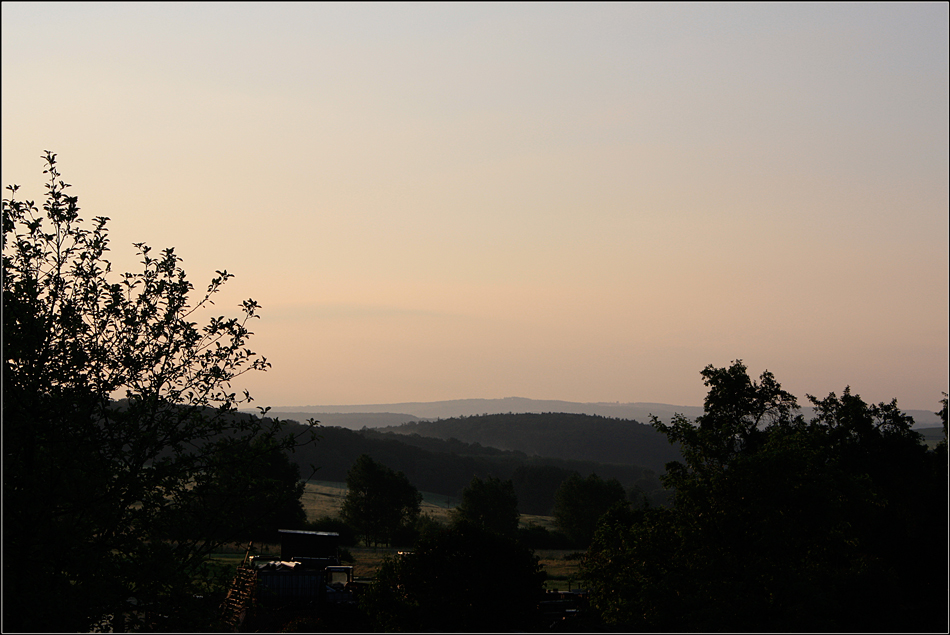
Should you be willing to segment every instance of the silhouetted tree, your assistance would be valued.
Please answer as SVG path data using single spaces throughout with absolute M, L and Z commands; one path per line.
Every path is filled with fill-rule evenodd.
M 347 493 L 341 509 L 341 516 L 361 537 L 368 544 L 389 543 L 399 528 L 413 522 L 420 512 L 422 496 L 403 474 L 376 462 L 366 454 L 359 457 L 347 475 Z
M 171 248 L 157 257 L 142 243 L 137 244 L 143 271 L 112 278 L 105 217 L 98 217 L 89 225 L 79 217 L 78 198 L 65 194 L 69 185 L 60 179 L 54 153 L 45 153 L 48 179 L 42 212 L 32 201 L 16 199 L 18 186 L 9 186 L 10 198 L 3 200 L 3 442 L 4 630 L 87 631 L 105 615 L 127 613 L 130 599 L 170 619 L 197 605 L 196 596 L 208 590 L 206 556 L 224 540 L 247 532 L 242 515 L 223 517 L 220 512 L 186 504 L 195 495 L 215 496 L 227 452 L 242 454 L 258 442 L 283 451 L 296 443 L 282 435 L 280 423 L 233 412 L 251 396 L 232 393 L 231 382 L 249 370 L 264 370 L 269 364 L 246 347 L 258 306 L 252 299 L 243 302 L 241 318 L 212 317 L 203 328 L 193 321 L 232 275 L 220 270 L 195 304 L 189 299 L 193 289 Z M 230 490 L 242 490 L 250 472 L 238 469 L 228 476 Z M 177 541 L 163 540 L 176 531 Z M 143 612 L 128 613 L 131 621 Z
M 577 546 L 585 547 L 590 544 L 599 518 L 617 503 L 626 504 L 626 493 L 620 482 L 615 479 L 604 480 L 593 473 L 584 480 L 575 472 L 562 483 L 555 496 L 554 515 L 556 525 Z
M 820 399 L 808 396 L 816 411 L 811 422 L 793 414 L 798 404 L 766 371 L 757 383 L 749 378 L 740 360 L 727 369 L 708 367 L 702 373 L 709 389 L 704 414 L 694 423 L 680 416 L 667 426 L 654 419 L 654 424 L 682 447 L 684 463 L 670 463 L 664 482 L 675 491 L 673 507 L 630 512 L 613 511 L 602 519 L 582 569 L 592 588 L 591 604 L 611 627 L 632 630 L 679 631 L 946 630 L 947 600 L 946 546 L 943 538 L 921 553 L 922 536 L 947 536 L 946 457 L 928 450 L 896 403 L 869 405 L 848 390 Z
M 486 530 L 513 537 L 518 527 L 519 518 L 517 497 L 511 480 L 502 481 L 491 476 L 484 480 L 474 477 L 469 485 L 463 490 L 460 504 L 453 512 L 453 520 L 454 524 L 469 523 Z
M 550 465 L 535 465 L 521 464 L 513 471 L 512 480 L 518 498 L 519 510 L 522 514 L 551 515 L 553 508 L 555 495 L 561 484 L 571 475 L 572 471 L 567 469 Z
M 273 542 L 278 540 L 277 529 L 302 529 L 306 523 L 306 515 L 300 499 L 306 484 L 300 480 L 299 468 L 273 438 L 259 437 L 246 444 L 236 444 L 230 439 L 219 440 L 217 449 L 210 456 L 210 468 L 197 477 L 194 487 L 180 497 L 181 504 L 189 513 L 172 530 L 171 536 L 176 540 L 186 539 L 189 535 L 209 535 L 224 540 L 251 540 Z M 202 528 L 201 524 L 210 522 L 211 526 Z
M 412 552 L 386 559 L 378 570 L 376 580 L 361 598 L 360 605 L 378 631 L 486 632 L 536 631 L 535 617 L 538 601 L 542 599 L 545 575 L 537 558 L 532 551 L 515 540 L 470 524 L 464 524 L 424 535 Z

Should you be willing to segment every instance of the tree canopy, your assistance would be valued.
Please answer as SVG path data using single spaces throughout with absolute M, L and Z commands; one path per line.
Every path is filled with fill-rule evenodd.
M 615 505 L 626 503 L 626 493 L 620 482 L 615 479 L 602 480 L 597 474 L 591 474 L 585 479 L 575 472 L 561 484 L 555 496 L 554 517 L 557 527 L 577 546 L 586 547 L 592 540 L 599 518 Z
M 376 580 L 359 602 L 377 631 L 436 632 L 452 632 L 460 629 L 471 632 L 504 632 L 536 630 L 536 611 L 539 600 L 543 599 L 545 574 L 535 553 L 514 539 L 467 523 L 423 534 L 411 552 L 386 559 L 377 572 Z
M 201 524 L 211 519 L 218 525 L 202 529 L 210 535 L 225 540 L 241 539 L 262 542 L 277 542 L 279 529 L 302 529 L 308 520 L 300 500 L 306 484 L 301 479 L 298 465 L 290 461 L 286 453 L 273 438 L 261 436 L 254 439 L 250 444 L 236 448 L 227 443 L 210 455 L 210 468 L 202 473 L 188 493 L 188 511 L 194 514 L 186 518 Z M 196 532 L 186 522 L 176 528 L 177 532 Z
M 347 478 L 347 493 L 341 509 L 341 518 L 352 526 L 365 542 L 374 544 L 389 543 L 400 528 L 413 522 L 420 512 L 422 496 L 402 472 L 396 472 L 365 454 L 359 457 L 349 472 Z
M 129 598 L 166 616 L 181 615 L 196 601 L 208 571 L 205 557 L 223 541 L 246 535 L 250 518 L 228 513 L 231 507 L 195 505 L 197 498 L 223 500 L 224 490 L 243 491 L 258 476 L 237 467 L 233 457 L 250 458 L 293 447 L 298 441 L 282 434 L 280 422 L 234 413 L 237 406 L 251 399 L 232 390 L 231 383 L 246 372 L 266 369 L 270 364 L 247 347 L 250 321 L 257 317 L 258 303 L 244 300 L 239 318 L 211 317 L 203 327 L 194 322 L 232 275 L 220 270 L 195 303 L 191 299 L 192 288 L 172 248 L 156 256 L 144 242 L 137 245 L 142 271 L 112 277 L 106 217 L 87 223 L 79 217 L 78 197 L 68 195 L 53 153 L 45 153 L 48 180 L 42 212 L 32 201 L 17 199 L 18 186 L 8 186 L 11 196 L 3 200 L 3 422 L 4 626 L 5 630 L 86 631 L 106 614 L 134 618 L 143 612 L 129 612 Z M 271 480 L 267 489 L 258 488 L 258 502 L 292 500 L 297 485 L 295 476 Z
M 864 631 L 945 630 L 947 612 L 947 453 L 928 450 L 895 402 L 869 405 L 846 388 L 841 396 L 811 397 L 815 415 L 809 422 L 796 413 L 797 403 L 766 370 L 757 382 L 750 379 L 741 360 L 726 368 L 707 367 L 702 373 L 709 390 L 704 413 L 695 423 L 679 416 L 669 425 L 653 423 L 681 446 L 684 463 L 670 463 L 664 481 L 676 491 L 670 508 L 613 511 L 603 518 L 582 569 L 592 586 L 591 604 L 608 624 L 633 630 L 744 631 L 857 630 Z
M 463 490 L 460 504 L 453 512 L 453 522 L 457 524 L 472 524 L 485 530 L 508 536 L 514 536 L 518 528 L 519 519 L 518 500 L 511 480 L 503 481 L 495 477 L 490 476 L 484 480 L 474 477 L 469 485 Z

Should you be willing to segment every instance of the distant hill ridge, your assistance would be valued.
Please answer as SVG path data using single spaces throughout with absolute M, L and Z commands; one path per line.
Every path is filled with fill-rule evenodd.
M 448 429 L 448 438 L 427 437 L 399 427 L 401 433 L 380 429 L 348 430 L 334 425 L 319 428 L 319 441 L 296 450 L 290 458 L 300 466 L 302 475 L 311 475 L 310 466 L 319 467 L 314 478 L 330 481 L 345 481 L 349 470 L 362 453 L 391 468 L 403 472 L 419 490 L 455 497 L 477 476 L 483 479 L 490 476 L 513 481 L 522 513 L 549 515 L 557 488 L 574 470 L 585 477 L 594 472 L 603 478 L 615 478 L 628 489 L 636 487 L 655 504 L 663 504 L 669 497 L 658 479 L 668 461 L 680 455 L 658 432 L 648 426 L 587 415 L 559 414 L 478 415 L 457 419 L 417 422 Z M 487 427 L 488 435 L 500 422 L 509 430 L 497 439 L 505 445 L 533 448 L 531 455 L 523 451 L 498 449 L 492 445 L 459 440 L 474 429 Z M 287 419 L 285 431 L 296 434 L 299 427 L 308 427 Z M 598 448 L 610 448 L 607 463 L 597 460 Z M 556 456 L 536 455 L 550 448 Z M 625 447 L 630 451 L 617 453 L 619 447 Z
M 676 412 L 691 417 L 702 415 L 702 407 L 684 406 L 647 402 L 629 403 L 585 403 L 556 400 L 540 400 L 518 397 L 510 397 L 498 399 L 468 399 L 426 402 L 410 402 L 387 404 L 280 406 L 271 408 L 270 414 L 295 419 L 315 417 L 325 424 L 346 427 L 383 427 L 416 420 L 439 419 L 487 414 L 521 414 L 554 413 L 585 414 L 632 420 L 647 424 L 651 413 L 668 422 Z M 357 419 L 342 415 L 377 415 L 356 426 Z
M 595 415 L 637 421 L 648 425 L 651 413 L 668 423 L 676 412 L 694 419 L 703 413 L 702 406 L 685 406 L 648 402 L 615 403 L 605 402 L 585 403 L 554 400 L 539 400 L 517 397 L 499 399 L 468 399 L 426 402 L 411 402 L 388 404 L 286 406 L 271 407 L 270 415 L 302 421 L 312 417 L 324 424 L 352 429 L 386 427 L 412 421 L 438 419 L 487 414 L 562 413 Z M 934 412 L 923 410 L 907 410 L 906 413 L 915 419 L 915 428 L 938 426 L 942 424 Z M 808 419 L 812 413 L 812 408 L 803 408 L 802 412 Z
M 677 446 L 671 445 L 666 437 L 651 426 L 628 420 L 595 415 L 568 413 L 505 413 L 411 422 L 397 426 L 375 429 L 379 433 L 393 433 L 404 438 L 411 435 L 449 440 L 453 439 L 507 451 L 523 452 L 528 456 L 550 457 L 569 460 L 642 466 L 662 474 L 667 462 L 681 459 Z

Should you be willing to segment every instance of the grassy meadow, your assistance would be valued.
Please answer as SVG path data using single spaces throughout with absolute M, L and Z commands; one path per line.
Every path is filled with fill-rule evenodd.
M 338 517 L 346 492 L 346 484 L 342 482 L 335 482 L 311 480 L 306 483 L 304 492 L 300 499 L 309 521 L 325 516 Z M 422 514 L 427 514 L 440 522 L 447 523 L 450 517 L 450 509 L 459 503 L 459 499 L 439 494 L 423 492 Z
M 346 485 L 342 482 L 321 481 L 311 480 L 306 483 L 304 492 L 301 497 L 301 501 L 309 522 L 324 516 L 338 517 L 346 492 Z M 428 515 L 439 522 L 447 524 L 451 518 L 451 510 L 461 502 L 457 497 L 449 497 L 442 494 L 436 494 L 428 492 L 422 492 L 423 500 L 421 507 L 421 514 Z M 534 524 L 539 525 L 550 530 L 554 528 L 553 518 L 549 516 L 529 515 L 521 515 L 521 525 Z

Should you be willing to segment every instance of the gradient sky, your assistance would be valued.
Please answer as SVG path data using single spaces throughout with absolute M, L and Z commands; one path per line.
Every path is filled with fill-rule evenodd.
M 767 369 L 801 401 L 849 386 L 868 401 L 897 399 L 902 408 L 935 410 L 948 384 L 948 4 L 588 4 L 416 5 L 263 3 L 2 3 L 2 181 L 20 184 L 22 198 L 43 198 L 42 150 L 52 149 L 86 216 L 109 215 L 114 269 L 137 269 L 133 241 L 174 248 L 199 289 L 221 268 L 236 274 L 214 309 L 236 315 L 240 300 L 251 296 L 264 307 L 251 344 L 274 368 L 241 380 L 261 405 L 355 404 L 517 396 L 575 401 L 647 401 L 699 406 L 706 392 L 698 371 L 742 358 L 755 376 Z

